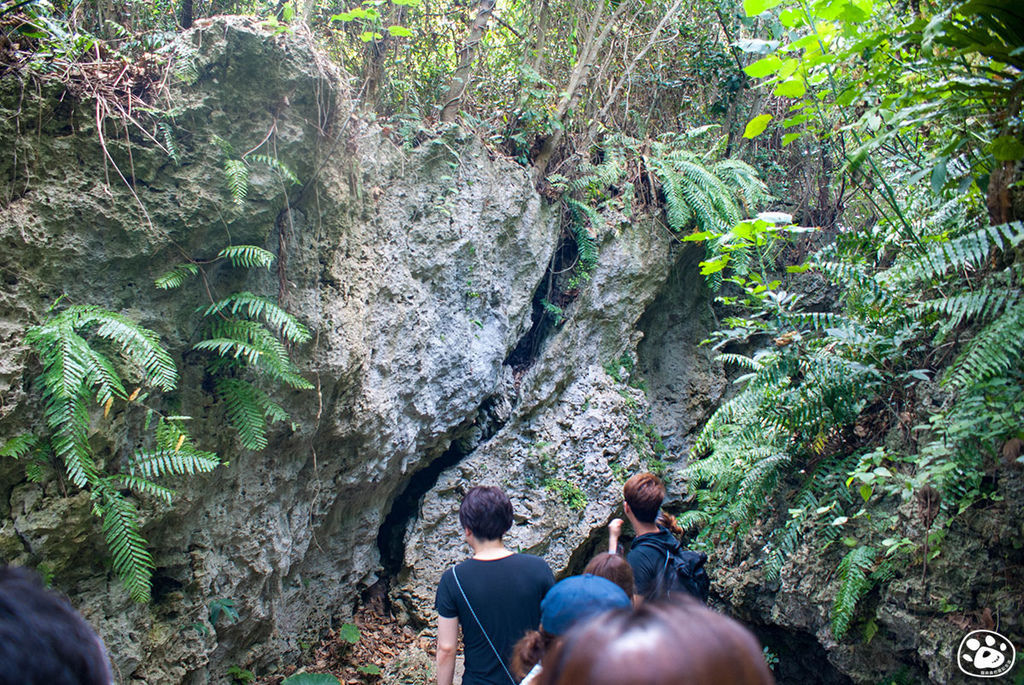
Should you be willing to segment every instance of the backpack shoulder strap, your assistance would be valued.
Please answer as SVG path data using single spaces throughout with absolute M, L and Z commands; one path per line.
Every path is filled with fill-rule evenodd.
M 452 572 L 456 585 L 471 614 L 493 652 L 499 663 L 512 684 L 516 685 L 517 681 L 513 677 L 506 666 L 502 658 L 476 614 L 463 589 L 457 575 L 456 569 L 453 565 Z

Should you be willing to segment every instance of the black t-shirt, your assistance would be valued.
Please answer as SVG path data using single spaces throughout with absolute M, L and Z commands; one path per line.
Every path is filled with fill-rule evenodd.
M 667 551 L 672 549 L 678 544 L 678 540 L 666 529 L 659 525 L 659 532 L 641 535 L 634 539 L 627 559 L 633 571 L 636 593 L 641 596 L 646 596 L 651 589 L 658 575 L 665 567 Z
M 461 587 L 495 647 L 502 656 L 505 667 L 509 667 L 514 644 L 527 632 L 539 628 L 541 600 L 554 582 L 552 571 L 542 558 L 527 554 L 514 554 L 497 560 L 467 559 L 455 567 Z M 458 619 L 462 628 L 465 659 L 464 685 L 509 685 L 509 679 L 488 643 L 454 580 L 452 568 L 442 574 L 436 595 L 435 608 L 441 617 Z

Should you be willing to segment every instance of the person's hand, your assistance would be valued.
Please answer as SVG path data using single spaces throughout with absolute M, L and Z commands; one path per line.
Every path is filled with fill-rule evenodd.
M 621 535 L 621 532 L 623 524 L 623 520 L 620 518 L 615 518 L 609 523 L 608 527 L 610 536 L 617 538 Z
M 618 552 L 618 541 L 621 533 L 623 522 L 622 518 L 615 518 L 608 524 L 609 536 L 609 542 L 608 551 L 613 554 Z

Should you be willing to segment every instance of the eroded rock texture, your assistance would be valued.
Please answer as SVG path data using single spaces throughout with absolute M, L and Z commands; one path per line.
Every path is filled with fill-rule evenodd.
M 338 617 L 344 617 L 379 570 L 378 530 L 394 496 L 412 474 L 440 456 L 506 382 L 503 362 L 530 327 L 533 296 L 557 243 L 559 227 L 532 188 L 526 170 L 489 154 L 477 140 L 452 131 L 413 149 L 394 143 L 352 115 L 344 79 L 321 61 L 302 36 L 275 36 L 242 19 L 213 20 L 182 37 L 175 53 L 188 81 L 175 81 L 168 98 L 176 113 L 168 122 L 180 153 L 180 164 L 134 131 L 129 157 L 124 131 L 108 120 L 103 133 L 111 160 L 105 161 L 89 102 L 77 103 L 55 91 L 34 98 L 33 84 L 4 80 L 1 140 L 18 158 L 5 157 L 2 172 L 7 193 L 0 238 L 5 287 L 0 295 L 0 425 L 5 438 L 39 426 L 39 407 L 29 389 L 38 366 L 20 341 L 58 296 L 123 312 L 155 331 L 176 356 L 184 378 L 169 403 L 196 417 L 194 432 L 202 445 L 230 457 L 230 465 L 184 486 L 172 508 L 146 504 L 144 530 L 158 565 L 151 605 L 133 605 L 104 563 L 105 550 L 85 492 L 65 497 L 56 479 L 43 486 L 25 483 L 22 465 L 3 463 L 1 547 L 4 562 L 45 566 L 107 640 L 122 681 L 169 682 L 222 680 L 228 664 L 265 666 Z M 279 254 L 280 272 L 239 271 L 222 264 L 208 268 L 210 292 L 218 297 L 239 288 L 277 295 L 312 328 L 316 342 L 296 351 L 316 391 L 279 394 L 293 423 L 275 428 L 269 449 L 256 453 L 241 451 L 203 388 L 201 361 L 187 349 L 197 340 L 198 309 L 210 300 L 200 280 L 168 293 L 153 288 L 153 279 L 186 256 L 208 260 L 228 244 L 257 244 Z M 237 207 L 227 188 L 223 161 L 240 158 L 264 141 L 255 154 L 270 154 L 305 183 L 288 185 L 271 167 L 250 156 L 248 196 Z M 99 459 L 117 461 L 133 446 L 115 408 L 109 420 L 94 417 L 93 447 Z M 207 633 L 210 601 L 233 598 L 241 618 Z M 132 182 L 138 201 L 117 178 L 114 163 Z

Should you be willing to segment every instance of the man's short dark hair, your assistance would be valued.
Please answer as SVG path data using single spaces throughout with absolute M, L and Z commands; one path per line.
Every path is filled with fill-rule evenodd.
M 459 511 L 459 519 L 462 526 L 469 529 L 478 540 L 493 540 L 500 539 L 513 523 L 512 505 L 508 497 L 500 488 L 492 486 L 477 486 L 469 490 L 462 501 Z
M 101 641 L 86 621 L 64 600 L 44 587 L 34 573 L 18 567 L 0 567 L 0 685 L 111 685 L 112 679 L 109 662 Z

